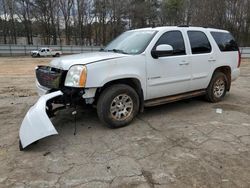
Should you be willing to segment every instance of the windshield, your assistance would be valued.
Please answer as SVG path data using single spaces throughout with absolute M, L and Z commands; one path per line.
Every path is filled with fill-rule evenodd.
M 103 50 L 104 51 L 112 51 L 117 53 L 132 54 L 139 54 L 143 52 L 146 48 L 157 32 L 156 31 L 148 30 L 139 30 L 135 31 L 129 31 L 125 32 L 119 36 L 106 46 Z

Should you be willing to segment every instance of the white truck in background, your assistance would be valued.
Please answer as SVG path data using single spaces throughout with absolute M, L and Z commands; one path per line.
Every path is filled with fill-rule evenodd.
M 59 56 L 63 54 L 62 53 L 61 51 L 57 51 L 50 48 L 48 48 L 44 47 L 46 48 L 41 48 L 38 50 L 31 51 L 31 56 L 34 57 L 45 57 L 49 56 L 56 57 L 61 57 Z

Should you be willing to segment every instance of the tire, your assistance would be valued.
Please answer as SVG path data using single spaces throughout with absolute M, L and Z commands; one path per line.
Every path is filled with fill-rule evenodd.
M 56 52 L 55 57 L 60 57 L 60 55 L 61 54 L 57 53 Z
M 101 94 L 98 100 L 97 105 L 97 113 L 99 118 L 107 127 L 112 128 L 118 128 L 126 126 L 133 121 L 134 117 L 136 116 L 139 110 L 139 97 L 135 90 L 131 87 L 127 85 L 123 84 L 119 84 L 108 87 Z
M 213 76 L 207 89 L 206 95 L 206 99 L 210 102 L 215 103 L 220 101 L 225 97 L 227 90 L 228 80 L 225 74 L 221 72 L 215 72 Z
M 32 54 L 33 59 L 34 58 L 37 57 L 37 54 Z

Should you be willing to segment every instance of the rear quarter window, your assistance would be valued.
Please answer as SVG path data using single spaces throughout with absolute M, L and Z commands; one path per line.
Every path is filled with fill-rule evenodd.
M 211 34 L 216 42 L 219 48 L 222 52 L 234 51 L 238 51 L 239 48 L 238 47 L 237 43 L 234 38 L 230 33 L 218 32 L 211 32 Z

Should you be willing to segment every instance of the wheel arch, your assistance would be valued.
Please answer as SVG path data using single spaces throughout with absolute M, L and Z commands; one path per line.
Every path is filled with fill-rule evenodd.
M 133 77 L 129 78 L 125 78 L 117 79 L 110 81 L 106 83 L 101 87 L 97 89 L 95 96 L 96 101 L 98 101 L 99 97 L 104 90 L 109 87 L 113 85 L 120 84 L 124 84 L 128 85 L 134 89 L 138 95 L 139 96 L 140 106 L 139 108 L 141 112 L 143 112 L 144 106 L 144 95 L 142 86 L 140 80 L 138 78 L 134 78 Z
M 227 91 L 229 91 L 231 87 L 231 72 L 232 74 L 231 67 L 229 66 L 220 66 L 222 67 L 217 67 L 214 71 L 212 77 L 213 79 L 214 74 L 218 72 L 222 72 L 223 73 L 226 75 L 228 81 L 227 86 Z

